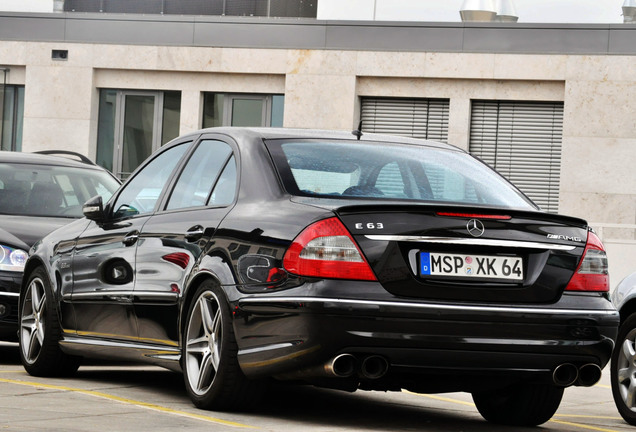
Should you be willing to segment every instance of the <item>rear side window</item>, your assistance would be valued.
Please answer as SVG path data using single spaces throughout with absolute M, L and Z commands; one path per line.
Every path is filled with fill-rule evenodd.
M 456 150 L 425 146 L 375 142 L 343 141 L 299 141 L 268 141 L 267 146 L 272 155 L 286 190 L 293 195 L 350 199 L 401 200 L 493 206 L 526 209 L 536 209 L 528 199 L 500 175 L 468 154 Z
M 232 148 L 224 142 L 213 140 L 205 140 L 200 143 L 183 170 L 173 190 L 166 209 L 176 209 L 205 206 L 211 200 L 212 188 L 217 185 L 215 190 L 228 187 L 225 183 L 227 179 L 221 175 L 232 156 Z M 233 202 L 235 183 L 227 190 L 226 195 L 230 193 L 229 202 L 223 202 L 224 205 Z M 216 200 L 213 204 L 219 204 Z

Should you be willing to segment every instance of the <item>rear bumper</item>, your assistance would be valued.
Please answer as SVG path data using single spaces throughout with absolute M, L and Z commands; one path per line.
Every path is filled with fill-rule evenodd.
M 341 353 L 350 353 L 360 357 L 377 354 L 386 358 L 390 367 L 389 375 L 410 376 L 451 373 L 456 375 L 549 373 L 560 364 L 572 363 L 578 366 L 589 363 L 604 367 L 609 360 L 617 334 L 619 315 L 608 300 L 600 296 L 564 295 L 560 303 L 547 306 L 508 306 L 444 304 L 415 301 L 382 301 L 313 297 L 287 297 L 247 298 L 238 301 L 234 325 L 239 348 L 238 359 L 246 375 L 254 377 L 284 374 L 321 364 Z

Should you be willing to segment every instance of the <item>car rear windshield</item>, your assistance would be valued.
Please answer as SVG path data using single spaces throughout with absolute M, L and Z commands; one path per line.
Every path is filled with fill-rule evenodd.
M 34 164 L 18 164 L 0 163 L 0 214 L 35 216 L 79 218 L 83 216 L 82 205 L 92 196 L 101 195 L 105 203 L 120 184 L 114 177 L 102 170 Z
M 358 198 L 377 200 L 403 200 L 500 207 L 522 209 L 536 209 L 532 202 L 500 175 L 483 163 L 466 153 L 457 150 L 423 145 L 413 145 L 381 142 L 297 140 L 276 141 L 266 143 L 285 187 L 290 194 L 304 196 L 353 199 Z

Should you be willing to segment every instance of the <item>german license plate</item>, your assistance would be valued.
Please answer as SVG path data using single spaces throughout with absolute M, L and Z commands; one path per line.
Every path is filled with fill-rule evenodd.
M 472 255 L 420 252 L 420 275 L 425 276 L 459 277 L 501 279 L 519 281 L 523 280 L 523 261 L 521 257 L 507 256 L 494 256 Z

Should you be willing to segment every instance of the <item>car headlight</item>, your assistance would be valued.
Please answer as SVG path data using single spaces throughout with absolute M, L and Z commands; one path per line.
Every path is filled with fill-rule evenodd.
M 23 250 L 2 245 L 0 245 L 0 271 L 8 271 L 21 272 L 23 271 L 28 257 L 28 253 Z

